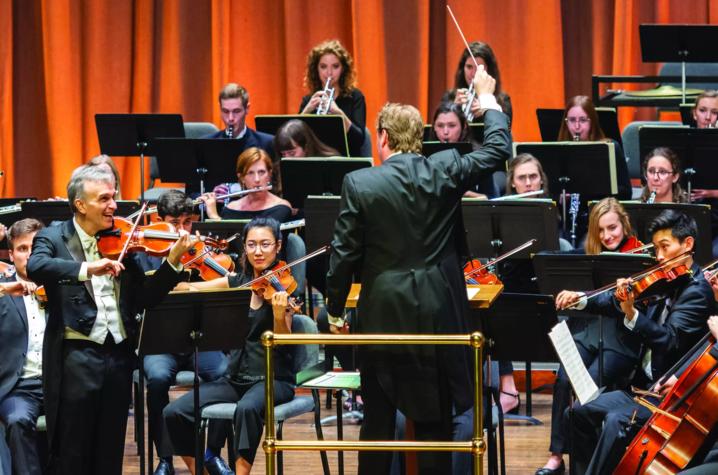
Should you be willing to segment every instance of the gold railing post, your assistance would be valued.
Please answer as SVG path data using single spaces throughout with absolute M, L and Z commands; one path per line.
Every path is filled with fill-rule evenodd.
M 264 450 L 266 454 L 266 475 L 274 475 L 275 471 L 276 453 L 276 440 L 274 418 L 274 391 L 273 376 L 274 372 L 272 354 L 273 356 L 274 335 L 272 331 L 263 332 L 262 339 L 262 344 L 265 349 L 265 363 L 266 367 L 265 390 L 265 431 Z
M 474 384 L 474 408 L 472 448 L 472 456 L 474 463 L 474 475 L 480 475 L 483 473 L 483 455 L 485 448 L 483 437 L 483 415 L 484 406 L 482 398 L 483 376 L 483 356 L 482 358 L 483 337 L 481 333 L 477 332 L 473 332 L 470 336 L 470 344 L 473 349 L 474 359 L 474 373 L 475 377 Z

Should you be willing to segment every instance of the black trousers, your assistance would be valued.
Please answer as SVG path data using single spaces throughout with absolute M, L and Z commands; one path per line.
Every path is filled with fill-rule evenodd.
M 219 380 L 201 385 L 199 389 L 200 408 L 217 403 L 237 403 L 234 418 L 234 428 L 235 434 L 234 447 L 237 454 L 252 465 L 253 463 L 263 430 L 265 401 L 264 381 L 242 383 L 225 377 Z M 194 456 L 195 435 L 194 430 L 194 393 L 190 392 L 166 406 L 163 412 L 164 420 L 175 454 L 183 456 Z M 274 400 L 277 405 L 291 400 L 294 396 L 294 388 L 291 383 L 274 380 Z
M 393 440 L 395 436 L 396 408 L 384 391 L 379 382 L 375 372 L 370 366 L 361 369 L 361 383 L 364 406 L 364 417 L 360 433 L 360 440 Z M 445 409 L 442 413 L 446 415 L 439 420 L 432 422 L 420 422 L 414 421 L 415 437 L 418 441 L 424 440 L 447 441 L 452 440 L 452 423 L 451 406 L 447 390 Z M 417 461 L 420 474 L 450 474 L 452 470 L 452 452 L 417 452 Z M 371 475 L 386 474 L 390 472 L 393 452 L 369 452 L 361 451 L 359 455 L 358 475 Z M 441 386 L 447 389 L 448 383 Z
M 42 408 L 42 382 L 40 378 L 33 379 L 20 379 L 15 386 L 0 402 L 0 420 L 5 426 L 7 440 L 12 462 L 12 473 L 18 475 L 42 475 L 42 465 L 37 448 L 38 435 L 36 431 L 36 424 Z
M 650 411 L 634 401 L 629 394 L 623 391 L 614 391 L 602 394 L 598 398 L 584 406 L 576 405 L 573 412 L 573 448 L 572 453 L 575 460 L 577 473 L 596 474 L 611 474 L 625 452 L 627 447 L 651 415 Z M 568 424 L 568 410 L 564 414 L 564 423 Z M 656 405 L 657 401 L 650 401 Z M 630 423 L 633 417 L 634 423 Z
M 567 453 L 569 448 L 567 439 L 569 432 L 564 430 L 563 415 L 571 403 L 571 385 L 564 368 L 560 366 L 554 386 L 552 406 L 550 453 Z M 603 381 L 604 385 L 611 385 L 628 378 L 634 366 L 634 361 L 622 354 L 608 350 L 604 350 Z M 591 351 L 587 349 L 580 343 L 576 341 L 578 351 L 594 382 L 598 383 L 599 355 L 597 351 Z
M 63 368 L 56 436 L 57 450 L 53 450 L 52 466 L 55 474 L 70 475 L 122 475 L 122 469 L 126 429 L 131 392 L 132 352 L 127 340 L 116 345 L 109 333 L 107 339 L 103 345 L 81 340 L 65 340 L 63 347 Z

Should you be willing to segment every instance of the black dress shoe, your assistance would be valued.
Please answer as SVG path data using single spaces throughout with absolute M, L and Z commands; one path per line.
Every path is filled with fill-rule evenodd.
M 163 460 L 160 460 L 160 461 L 154 472 L 154 475 L 174 475 L 175 472 L 173 467 Z
M 535 473 L 535 475 L 563 475 L 565 471 L 565 465 L 563 461 L 562 461 L 559 467 L 555 469 L 551 469 L 543 467 L 543 468 L 538 469 Z
M 226 463 L 221 457 L 213 457 L 205 463 L 205 468 L 209 475 L 235 475 L 235 473 Z

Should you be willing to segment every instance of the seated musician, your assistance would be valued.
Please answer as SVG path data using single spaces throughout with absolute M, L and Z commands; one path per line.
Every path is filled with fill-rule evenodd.
M 641 197 L 641 202 L 670 203 L 684 203 L 688 202 L 688 196 L 681 186 L 680 181 L 683 172 L 680 161 L 676 153 L 669 148 L 663 147 L 658 147 L 649 152 L 645 158 L 642 165 L 642 171 L 646 183 L 642 190 Z
M 160 460 L 154 475 L 165 475 L 174 473 L 172 461 L 172 448 L 166 433 L 163 433 L 162 412 L 169 402 L 169 388 L 174 383 L 178 371 L 185 370 L 194 371 L 193 353 L 179 353 L 175 354 L 162 354 L 145 356 L 143 365 L 147 384 L 147 409 L 150 436 L 155 445 Z M 161 221 L 173 224 L 177 230 L 191 232 L 194 203 L 182 191 L 170 189 L 161 195 L 157 204 L 157 212 Z M 198 372 L 204 383 L 215 380 L 224 374 L 227 364 L 224 354 L 220 351 L 205 351 L 198 354 Z M 138 257 L 141 265 L 145 271 L 157 270 L 162 262 L 161 258 L 143 254 Z
M 704 90 L 697 98 L 694 106 L 692 110 L 692 115 L 696 124 L 696 128 L 712 128 L 716 127 L 716 121 L 718 121 L 718 91 L 714 90 Z
M 320 141 L 309 126 L 302 120 L 294 119 L 286 122 L 278 129 L 274 138 L 273 147 L 277 156 L 276 158 L 277 162 L 282 158 L 323 157 L 339 156 L 341 154 L 337 150 Z
M 624 200 L 632 198 L 632 189 L 626 159 L 622 148 L 615 140 L 607 138 L 600 125 L 597 112 L 589 96 L 579 95 L 569 99 L 564 110 L 564 117 L 559 132 L 558 141 L 604 141 L 613 143 L 615 148 L 615 155 L 617 171 L 618 199 Z
M 585 245 L 585 253 L 591 255 L 606 251 L 615 252 L 628 252 L 642 244 L 634 237 L 629 218 L 622 205 L 614 198 L 609 197 L 602 200 L 592 207 L 589 217 L 588 233 Z M 571 391 L 570 383 L 562 365 L 559 370 L 553 391 L 550 457 L 544 466 L 536 471 L 536 475 L 556 475 L 564 473 L 565 467 L 562 454 L 568 452 L 568 435 L 563 431 L 562 418 L 565 409 L 570 405 Z M 603 322 L 603 367 L 602 384 L 609 385 L 627 381 L 638 357 L 636 348 L 624 345 L 617 333 L 619 322 L 614 319 Z M 585 327 L 574 336 L 578 351 L 594 382 L 598 383 L 599 359 L 598 339 L 600 327 L 597 319 L 591 319 Z
M 252 219 L 256 217 L 263 217 L 272 218 L 281 223 L 290 221 L 292 216 L 292 209 L 289 202 L 266 190 L 246 194 L 241 198 L 230 202 L 224 206 L 221 215 L 217 212 L 216 199 L 215 193 L 206 193 L 199 198 L 206 204 L 207 217 L 211 219 Z M 237 160 L 236 170 L 239 182 L 245 190 L 270 185 L 272 181 L 273 163 L 268 153 L 261 149 L 253 147 L 241 153 Z
M 238 402 L 234 420 L 235 432 L 234 447 L 238 456 L 235 469 L 237 474 L 249 474 L 263 430 L 263 415 L 265 404 L 264 377 L 265 373 L 264 352 L 260 339 L 263 332 L 269 330 L 279 333 L 290 333 L 293 311 L 289 308 L 287 292 L 275 292 L 269 302 L 256 292 L 251 297 L 249 316 L 249 331 L 243 348 L 231 351 L 227 372 L 220 380 L 205 384 L 200 387 L 200 407 L 222 402 Z M 244 251 L 242 258 L 242 272 L 223 277 L 212 281 L 180 284 L 179 289 L 196 290 L 235 288 L 258 276 L 264 271 L 273 267 L 277 260 L 277 254 L 282 245 L 278 222 L 270 218 L 254 218 L 245 228 L 242 240 Z M 167 406 L 164 411 L 164 419 L 175 454 L 180 455 L 189 467 L 194 467 L 194 395 L 190 392 Z M 275 402 L 279 404 L 289 401 L 294 397 L 295 376 L 292 361 L 291 347 L 283 346 L 276 350 L 275 380 L 274 384 Z M 206 468 L 210 475 L 233 473 L 219 456 L 222 444 L 222 438 L 212 437 L 211 429 L 205 456 Z
M 338 40 L 327 40 L 312 48 L 308 55 L 304 81 L 304 86 L 309 90 L 310 94 L 303 97 L 299 108 L 300 114 L 312 114 L 317 113 L 317 109 L 329 99 L 324 91 L 329 80 L 329 87 L 334 89 L 333 96 L 325 113 L 342 117 L 348 144 L 350 156 L 361 156 L 361 147 L 365 139 L 366 127 L 366 104 L 364 95 L 356 86 L 356 71 L 351 55 Z
M 3 454 L 7 454 L 11 460 L 1 460 L 3 466 L 9 470 L 11 465 L 13 474 L 41 475 L 43 471 L 37 447 L 36 423 L 43 405 L 42 377 L 42 350 L 46 319 L 44 304 L 36 292 L 36 286 L 27 276 L 26 267 L 35 234 L 45 226 L 35 219 L 24 219 L 14 223 L 8 230 L 9 255 L 17 273 L 11 277 L 0 277 L 0 359 L 3 363 L 0 367 L 0 425 L 4 426 L 7 437 L 0 437 L 0 459 L 4 458 Z
M 684 265 L 692 271 L 692 277 L 688 274 L 678 279 L 668 290 L 666 296 L 645 304 L 639 303 L 627 286 L 631 283 L 630 279 L 618 279 L 617 288 L 627 290 L 622 301 L 611 293 L 605 293 L 587 301 L 580 292 L 563 291 L 557 296 L 556 303 L 558 310 L 578 303 L 578 308 L 619 319 L 618 337 L 639 355 L 633 386 L 644 389 L 651 388 L 664 373 L 699 340 L 705 331 L 707 318 L 714 310 L 714 297 L 710 286 L 688 253 L 683 260 L 668 265 L 668 270 Z M 601 395 L 585 406 L 577 405 L 572 414 L 564 413 L 564 423 L 568 427 L 569 419 L 573 420 L 572 453 L 579 473 L 598 474 L 610 473 L 619 461 L 632 437 L 650 415 L 650 411 L 636 403 L 626 391 L 612 391 Z M 659 263 L 693 251 L 697 234 L 695 221 L 681 213 L 667 209 L 651 222 L 649 229 Z
M 103 168 L 108 171 L 112 173 L 115 179 L 115 187 L 116 191 L 115 200 L 122 200 L 121 193 L 121 186 L 120 175 L 116 165 L 111 157 L 105 154 L 101 154 L 92 158 L 87 164 L 89 166 L 95 166 Z

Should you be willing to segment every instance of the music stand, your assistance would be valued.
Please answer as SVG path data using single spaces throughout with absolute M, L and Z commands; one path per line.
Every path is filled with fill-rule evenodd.
M 639 148 L 641 157 L 647 156 L 650 151 L 657 147 L 668 147 L 679 156 L 684 173 L 682 178 L 689 194 L 693 188 L 704 189 L 715 189 L 718 182 L 718 166 L 715 159 L 718 154 L 718 129 L 700 129 L 681 126 L 658 127 L 643 126 L 639 127 Z
M 21 218 L 21 203 L 27 201 L 32 201 L 36 200 L 36 197 L 14 197 L 12 198 L 0 198 L 0 222 L 8 228 L 15 222 Z
M 543 424 L 532 416 L 531 381 L 531 362 L 556 362 L 557 358 L 547 334 L 557 322 L 557 317 L 553 297 L 549 295 L 502 293 L 489 309 L 471 310 L 472 317 L 470 321 L 471 331 L 481 331 L 490 343 L 485 347 L 489 357 L 496 360 L 511 361 L 524 361 L 526 365 L 526 383 L 527 387 L 526 416 L 512 417 L 535 425 Z
M 521 200 L 491 201 L 463 198 L 462 203 L 463 222 L 467 233 L 467 239 L 471 255 L 479 257 L 495 257 L 522 244 L 531 239 L 538 240 L 535 245 L 512 256 L 513 259 L 528 258 L 539 250 L 558 250 L 558 218 L 556 205 L 551 200 Z
M 564 109 L 537 108 L 536 113 L 542 141 L 547 142 L 553 142 L 558 140 L 558 135 L 563 121 Z M 615 108 L 609 107 L 597 107 L 596 110 L 599 120 L 599 125 L 607 137 L 612 139 L 622 146 L 622 139 L 618 123 L 617 112 Z
M 140 170 L 141 186 L 140 201 L 144 201 L 144 155 L 153 155 L 153 149 L 150 140 L 157 137 L 185 137 L 182 115 L 178 114 L 95 114 L 95 121 L 101 153 L 111 156 L 140 156 Z
M 200 428 L 198 353 L 202 351 L 226 351 L 239 348 L 244 344 L 248 330 L 248 316 L 251 290 L 229 289 L 227 290 L 188 292 L 171 292 L 156 306 L 145 311 L 138 339 L 139 373 L 140 394 L 144 394 L 144 382 L 143 359 L 144 355 L 194 352 L 194 381 L 193 388 L 194 396 L 195 440 L 195 473 L 202 473 L 204 456 Z M 144 474 L 144 434 L 138 434 L 138 444 L 141 448 L 141 466 Z M 136 406 L 137 417 L 144 418 L 144 405 L 142 401 Z
M 339 196 L 345 175 L 356 170 L 373 166 L 370 158 L 333 158 L 282 158 L 280 162 L 280 172 L 282 183 L 283 197 L 296 208 L 303 209 L 305 198 L 310 195 L 334 195 Z
M 472 144 L 469 142 L 449 142 L 430 141 L 422 143 L 422 155 L 428 157 L 434 154 L 442 151 L 455 149 L 460 155 L 465 155 L 472 152 Z
M 469 135 L 473 140 L 479 144 L 483 144 L 484 130 L 484 123 L 468 123 L 469 131 Z M 436 139 L 433 133 L 433 124 L 425 124 L 423 134 L 423 142 L 435 141 Z
M 697 225 L 698 234 L 694 249 L 694 260 L 699 264 L 704 265 L 712 261 L 711 212 L 710 205 L 702 204 L 672 203 L 657 203 L 649 204 L 631 201 L 622 201 L 621 203 L 628 214 L 638 238 L 642 241 L 648 243 L 652 242 L 652 237 L 648 233 L 648 226 L 662 212 L 669 209 L 684 213 L 694 219 Z
M 343 121 L 342 117 L 337 115 L 309 115 L 300 114 L 296 115 L 259 115 L 255 116 L 255 123 L 257 130 L 271 135 L 275 135 L 281 126 L 289 120 L 301 120 L 307 124 L 321 142 L 335 149 L 343 156 L 349 157 L 349 149 Z
M 170 138 L 153 139 L 152 144 L 157 158 L 161 181 L 166 182 L 186 182 L 186 194 L 203 194 L 207 189 L 211 190 L 218 184 L 237 181 L 236 165 L 238 157 L 244 149 L 241 141 L 233 140 Z
M 643 62 L 681 62 L 681 80 L 682 102 L 686 103 L 686 62 L 697 63 L 705 62 L 709 63 L 718 61 L 718 54 L 714 46 L 718 41 L 718 26 L 708 25 L 645 24 L 640 24 L 639 29 L 642 57 Z
M 48 227 L 52 222 L 69 220 L 73 217 L 73 213 L 68 201 L 64 200 L 58 200 L 56 201 L 29 201 L 21 203 L 21 216 L 24 218 L 36 218 Z M 140 208 L 138 201 L 128 200 L 120 200 L 116 202 L 117 204 L 117 209 L 114 215 L 122 217 L 127 216 Z
M 247 223 L 252 221 L 248 219 L 228 220 L 211 220 L 200 222 L 196 221 L 192 223 L 192 233 L 198 230 L 201 235 L 217 237 L 221 239 L 226 239 L 238 233 L 242 233 Z M 228 246 L 229 251 L 241 256 L 243 252 L 241 239 L 235 239 L 229 243 Z
M 682 124 L 689 127 L 698 127 L 693 116 L 693 110 L 695 106 L 695 103 L 691 104 L 680 104 L 679 109 L 681 117 Z

